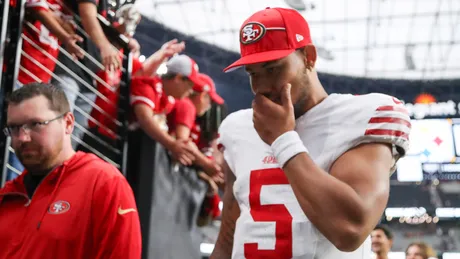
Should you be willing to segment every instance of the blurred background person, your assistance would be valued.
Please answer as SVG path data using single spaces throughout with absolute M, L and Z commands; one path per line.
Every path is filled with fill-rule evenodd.
M 372 250 L 375 254 L 375 259 L 389 259 L 388 255 L 390 251 L 393 244 L 393 237 L 392 233 L 387 226 L 379 224 L 374 229 L 371 233 L 371 240 L 372 244 L 371 246 Z
M 434 259 L 438 258 L 436 253 L 432 247 L 426 243 L 422 242 L 414 242 L 409 245 L 406 250 L 406 259 Z

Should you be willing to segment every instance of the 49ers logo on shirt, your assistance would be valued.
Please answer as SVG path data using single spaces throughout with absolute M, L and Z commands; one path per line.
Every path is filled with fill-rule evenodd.
M 66 201 L 57 201 L 53 203 L 52 203 L 49 208 L 48 211 L 49 214 L 61 214 L 66 212 L 70 210 L 70 203 Z
M 266 31 L 266 30 L 265 26 L 260 23 L 254 22 L 250 22 L 243 27 L 240 32 L 240 42 L 243 44 L 250 44 L 255 42 L 261 39 L 264 35 Z

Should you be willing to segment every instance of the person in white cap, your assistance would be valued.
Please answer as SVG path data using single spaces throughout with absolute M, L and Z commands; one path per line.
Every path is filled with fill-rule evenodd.
M 398 159 L 404 155 L 409 146 L 410 120 L 407 111 L 398 99 L 382 94 L 372 94 L 356 96 L 348 94 L 327 94 L 320 82 L 315 67 L 317 53 L 311 39 L 308 23 L 296 10 L 280 8 L 268 8 L 254 14 L 245 21 L 240 30 L 240 59 L 228 67 L 226 71 L 244 66 L 249 78 L 254 97 L 252 108 L 232 113 L 222 122 L 219 132 L 225 162 L 223 166 L 226 176 L 226 181 L 221 229 L 211 259 L 236 258 L 259 259 L 369 259 L 371 251 L 369 235 L 379 220 L 386 206 L 389 194 L 389 179 Z
M 199 68 L 195 61 L 186 55 L 175 55 L 166 63 L 167 73 L 160 76 L 147 76 L 133 77 L 131 81 L 131 92 L 130 101 L 135 117 L 136 122 L 131 125 L 130 129 L 133 130 L 140 127 L 147 135 L 158 142 L 171 152 L 172 156 L 184 165 L 191 165 L 195 158 L 194 151 L 187 141 L 181 140 L 177 140 L 171 136 L 163 129 L 158 121 L 158 116 L 164 117 L 172 110 L 176 99 L 181 99 L 188 96 L 191 92 L 194 84 L 200 85 L 204 84 L 199 77 Z

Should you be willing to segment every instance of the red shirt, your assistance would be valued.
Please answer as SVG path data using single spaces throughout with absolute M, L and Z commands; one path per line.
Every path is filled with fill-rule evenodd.
M 184 98 L 180 100 L 176 100 L 175 104 L 172 111 L 168 114 L 167 119 L 168 126 L 170 134 L 174 134 L 176 130 L 176 125 L 183 125 L 190 129 L 194 128 L 197 113 L 196 112 L 196 108 L 192 102 L 189 98 Z
M 92 154 L 77 152 L 74 156 L 56 168 L 45 177 L 36 189 L 32 199 L 28 198 L 24 181 L 27 171 L 13 181 L 7 182 L 4 188 L 0 189 L 0 259 L 30 259 L 53 258 L 80 259 L 103 259 L 116 258 L 137 259 L 141 258 L 141 239 L 140 224 L 133 192 L 123 175 L 114 167 Z
M 49 82 L 51 78 L 51 74 L 48 72 L 53 72 L 56 64 L 52 58 L 57 59 L 59 52 L 58 48 L 59 43 L 56 37 L 50 33 L 48 29 L 39 20 L 28 20 L 34 26 L 31 29 L 26 20 L 23 26 L 23 32 L 25 37 L 22 44 L 22 49 L 28 56 L 22 54 L 21 57 L 20 63 L 22 67 L 30 72 L 30 74 L 20 69 L 18 75 L 18 81 L 25 84 L 40 80 L 45 83 Z M 46 10 L 50 11 L 54 15 L 61 16 L 63 9 L 61 1 L 57 0 L 27 0 L 27 1 L 25 6 L 33 11 Z M 33 45 L 35 44 L 48 54 L 43 53 Z
M 184 125 L 190 129 L 190 137 L 192 140 L 203 153 L 210 158 L 212 158 L 212 150 L 209 143 L 207 143 L 201 139 L 201 129 L 200 125 L 197 120 L 196 108 L 192 102 L 189 98 L 184 98 L 180 100 L 177 100 L 172 111 L 168 114 L 167 121 L 169 129 L 170 134 L 174 134 L 176 130 L 176 125 Z
M 118 126 L 117 127 L 116 121 L 118 108 L 119 88 L 118 88 L 121 72 L 110 75 L 103 71 L 98 74 L 104 81 L 115 88 L 110 89 L 98 82 L 98 89 L 105 98 L 105 100 L 98 96 L 95 102 L 99 108 L 93 108 L 91 115 L 92 119 L 87 122 L 90 128 L 98 127 L 98 131 L 108 137 L 115 138 Z M 163 95 L 161 80 L 159 77 L 133 77 L 131 81 L 130 92 L 131 105 L 135 105 L 137 103 L 144 103 L 150 106 L 157 113 L 163 112 L 168 113 L 172 108 L 174 101 L 175 100 Z M 133 74 L 137 71 L 142 68 L 142 64 L 136 59 L 133 63 Z

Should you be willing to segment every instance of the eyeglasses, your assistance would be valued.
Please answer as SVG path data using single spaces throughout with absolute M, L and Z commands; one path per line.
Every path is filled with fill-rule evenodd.
M 5 127 L 3 131 L 6 136 L 18 136 L 20 132 L 21 129 L 23 129 L 25 133 L 29 134 L 29 133 L 33 132 L 37 133 L 41 131 L 45 126 L 54 121 L 63 118 L 67 113 L 67 112 L 63 114 L 62 114 L 55 118 L 49 120 L 38 122 L 30 122 L 25 124 L 19 125 L 14 125 Z

